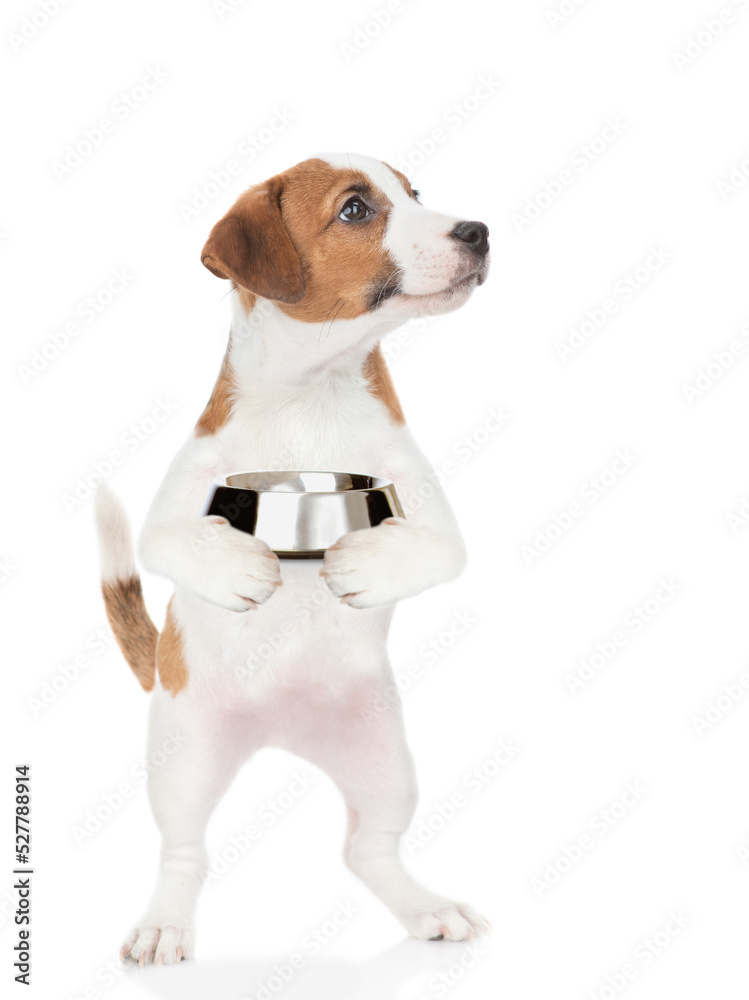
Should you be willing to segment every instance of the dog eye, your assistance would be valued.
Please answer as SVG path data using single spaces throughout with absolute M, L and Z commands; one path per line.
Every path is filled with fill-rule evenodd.
M 420 191 L 416 189 L 412 189 L 412 194 L 414 198 L 418 201 L 420 197 L 421 193 Z
M 373 213 L 363 201 L 357 197 L 351 197 L 344 205 L 339 214 L 339 219 L 348 222 L 355 222 L 362 221 Z

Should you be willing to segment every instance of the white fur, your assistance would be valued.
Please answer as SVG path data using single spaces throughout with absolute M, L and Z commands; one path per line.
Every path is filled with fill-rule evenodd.
M 95 516 L 99 541 L 101 574 L 103 583 L 112 583 L 118 580 L 126 580 L 137 575 L 134 553 L 130 528 L 125 510 L 116 496 L 107 483 L 103 482 L 95 492 Z
M 457 576 L 464 564 L 464 547 L 452 513 L 431 468 L 406 428 L 393 423 L 383 402 L 372 395 L 362 372 L 368 351 L 384 334 L 415 312 L 454 307 L 435 275 L 455 275 L 461 264 L 445 236 L 455 220 L 430 212 L 409 198 L 392 172 L 375 160 L 353 157 L 394 202 L 387 243 L 404 272 L 404 287 L 431 298 L 427 304 L 396 297 L 365 317 L 319 325 L 292 321 L 272 302 L 260 300 L 248 320 L 235 298 L 230 357 L 238 379 L 238 398 L 229 422 L 214 435 L 190 437 L 173 461 L 148 514 L 138 548 L 144 565 L 175 582 L 174 612 L 182 634 L 190 681 L 175 697 L 156 685 L 151 708 L 149 751 L 156 751 L 169 732 L 184 733 L 186 744 L 150 777 L 150 797 L 163 840 L 160 875 L 152 902 L 122 951 L 140 962 L 171 962 L 193 954 L 194 914 L 205 858 L 203 839 L 209 815 L 241 764 L 263 745 L 281 747 L 306 758 L 329 773 L 347 800 L 351 821 L 344 859 L 416 937 L 462 939 L 488 927 L 473 910 L 427 891 L 407 874 L 398 856 L 398 839 L 408 826 L 416 804 L 416 785 L 399 706 L 392 706 L 367 723 L 362 713 L 393 681 L 385 643 L 394 603 Z M 363 472 L 393 481 L 407 517 L 344 536 L 320 561 L 278 561 L 262 541 L 235 530 L 219 518 L 199 517 L 213 478 L 236 471 L 295 468 Z M 272 656 L 260 655 L 266 635 L 283 633 L 286 638 Z M 425 259 L 431 243 L 435 269 L 427 275 Z M 424 256 L 407 249 L 415 239 Z

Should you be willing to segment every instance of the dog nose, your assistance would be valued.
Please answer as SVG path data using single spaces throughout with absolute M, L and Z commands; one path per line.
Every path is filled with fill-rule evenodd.
M 471 250 L 480 256 L 485 256 L 489 248 L 489 231 L 486 225 L 477 221 L 464 221 L 458 223 L 451 232 L 450 235 L 468 244 Z

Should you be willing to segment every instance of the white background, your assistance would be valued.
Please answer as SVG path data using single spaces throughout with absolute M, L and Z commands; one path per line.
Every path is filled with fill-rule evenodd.
M 2 534 L 6 757 L 2 787 L 0 982 L 12 984 L 12 775 L 21 761 L 33 768 L 33 997 L 263 997 L 259 985 L 298 951 L 306 960 L 282 996 L 390 1000 L 449 997 L 575 1000 L 745 995 L 749 835 L 747 700 L 749 528 L 728 518 L 749 494 L 746 335 L 748 193 L 717 186 L 749 171 L 746 110 L 749 11 L 726 2 L 734 21 L 691 47 L 692 61 L 674 59 L 722 8 L 705 0 L 587 0 L 553 23 L 562 1 L 406 0 L 366 46 L 348 50 L 385 0 L 270 3 L 241 0 L 224 13 L 206 0 L 172 2 L 70 0 L 25 43 L 13 39 L 38 8 L 30 0 L 3 7 L 4 179 L 0 217 L 5 359 L 0 382 L 5 442 Z M 62 497 L 115 449 L 125 456 L 109 477 L 138 527 L 167 466 L 209 396 L 228 330 L 227 287 L 199 265 L 206 232 L 245 187 L 321 150 L 361 151 L 403 165 L 428 206 L 488 223 L 494 260 L 489 280 L 460 312 L 390 335 L 391 370 L 410 424 L 434 464 L 453 461 L 445 484 L 466 535 L 472 561 L 460 581 L 405 603 L 396 612 L 391 647 L 395 669 L 424 668 L 403 698 L 422 794 L 412 834 L 439 826 L 436 809 L 461 790 L 465 799 L 453 819 L 405 856 L 423 881 L 475 904 L 495 925 L 472 970 L 464 945 L 414 942 L 340 862 L 345 810 L 329 779 L 289 756 L 267 750 L 242 772 L 208 829 L 211 852 L 220 852 L 304 766 L 316 783 L 201 900 L 196 962 L 162 970 L 105 971 L 151 892 L 159 846 L 137 766 L 144 747 L 147 700 L 115 647 L 95 653 L 96 631 L 104 627 L 90 499 L 67 510 Z M 617 310 L 564 362 L 556 347 L 609 297 Z M 57 177 L 53 165 L 106 116 L 115 128 L 73 169 Z M 573 696 L 565 679 L 618 631 L 626 641 Z M 314 957 L 303 941 L 335 912 L 347 900 L 359 912 Z M 76 310 L 122 267 L 133 277 L 90 324 Z M 180 210 L 233 158 L 242 169 L 188 222 Z M 100 829 L 77 844 L 74 830 L 125 782 L 129 796 Z M 30 376 L 33 354 L 77 318 L 81 332 Z M 611 467 L 621 448 L 637 460 L 591 503 L 589 481 Z M 156 66 L 167 76 L 123 119 L 119 101 Z M 646 790 L 613 826 L 599 814 L 620 799 L 629 781 Z M 609 118 L 622 133 L 583 169 L 578 164 Z M 150 577 L 144 583 L 151 614 L 160 623 L 170 588 Z M 502 739 L 523 748 L 497 775 L 489 763 Z M 147 420 L 160 398 L 178 406 L 157 428 Z M 591 846 L 573 866 L 562 853 L 587 833 Z M 628 300 L 615 288 L 651 258 Z M 475 766 L 490 778 L 478 794 L 462 783 Z M 573 179 L 553 200 L 543 190 L 565 169 Z M 683 914 L 681 932 L 656 939 L 673 910 Z M 574 501 L 581 512 L 564 532 L 552 525 Z M 556 537 L 544 553 L 527 559 L 539 531 Z M 499 431 L 484 429 L 497 407 L 512 416 Z M 251 160 L 237 150 L 251 136 L 265 136 Z M 60 671 L 83 654 L 86 665 L 71 682 Z M 279 132 L 265 132 L 278 110 L 294 118 Z M 450 633 L 456 616 L 476 619 L 461 637 Z M 466 434 L 477 447 L 467 460 L 454 449 Z M 529 226 L 512 218 L 548 201 Z M 482 76 L 500 84 L 485 101 Z M 134 425 L 146 440 L 125 446 Z M 651 246 L 670 259 L 655 269 Z M 423 145 L 439 127 L 444 141 Z

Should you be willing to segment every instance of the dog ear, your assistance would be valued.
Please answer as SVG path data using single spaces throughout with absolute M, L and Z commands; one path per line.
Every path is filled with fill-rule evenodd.
M 221 278 L 228 279 L 261 297 L 287 303 L 298 303 L 305 295 L 305 283 L 301 262 L 284 223 L 280 201 L 283 183 L 274 178 L 265 184 L 247 191 L 213 228 L 201 254 L 201 261 L 211 272 Z

